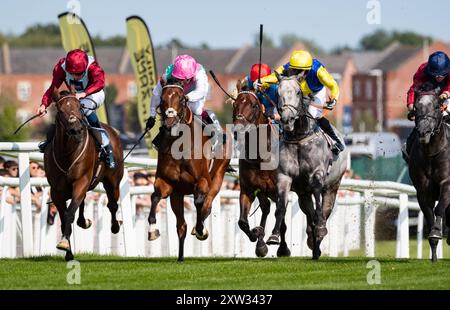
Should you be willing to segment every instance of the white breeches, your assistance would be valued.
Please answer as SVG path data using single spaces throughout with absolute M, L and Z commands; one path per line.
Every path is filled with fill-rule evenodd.
M 105 98 L 105 94 L 103 90 L 102 90 L 98 92 L 85 97 L 85 98 L 80 99 L 80 103 L 84 106 L 83 111 L 86 116 L 89 116 L 93 111 L 92 109 L 96 110 L 97 109 L 102 105 L 103 105 Z
M 319 92 L 311 94 L 313 95 L 313 99 L 308 98 L 307 96 L 304 102 L 309 105 L 308 110 L 311 115 L 312 116 L 317 119 L 322 117 L 323 113 L 323 108 L 318 108 L 325 105 L 326 101 L 326 87 L 323 87 Z

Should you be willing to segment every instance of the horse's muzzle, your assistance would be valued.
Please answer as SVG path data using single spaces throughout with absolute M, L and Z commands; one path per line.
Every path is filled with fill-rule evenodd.
M 431 137 L 431 133 L 428 133 L 423 136 L 420 136 L 419 138 L 419 142 L 422 144 L 429 144 Z

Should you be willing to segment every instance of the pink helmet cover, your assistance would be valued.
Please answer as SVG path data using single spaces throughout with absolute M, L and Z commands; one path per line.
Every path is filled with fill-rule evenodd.
M 199 70 L 200 69 L 200 65 L 196 62 L 194 58 L 188 55 L 180 55 L 175 58 L 172 74 L 172 76 L 178 79 L 189 79 L 195 76 Z

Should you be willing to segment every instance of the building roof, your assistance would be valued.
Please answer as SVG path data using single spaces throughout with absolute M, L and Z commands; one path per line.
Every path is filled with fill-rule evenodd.
M 229 71 L 228 73 L 233 74 L 245 75 L 248 74 L 252 65 L 259 62 L 259 48 L 247 48 L 241 56 L 240 58 Z M 279 48 L 264 48 L 262 52 L 262 62 L 268 64 L 272 68 L 277 65 L 280 60 L 288 51 L 287 49 Z
M 364 73 L 369 71 L 379 62 L 383 55 L 380 51 L 359 51 L 355 52 L 352 52 L 348 54 L 343 55 L 347 55 L 352 58 L 354 62 L 358 72 Z
M 422 49 L 421 47 L 399 46 L 394 50 L 392 51 L 378 62 L 373 68 L 380 69 L 385 72 L 391 71 L 397 69 L 402 63 L 406 61 L 417 53 Z
M 348 62 L 351 58 L 351 56 L 349 55 L 329 55 L 325 56 L 317 56 L 320 61 L 326 68 L 328 72 L 333 73 L 343 74 L 346 68 Z

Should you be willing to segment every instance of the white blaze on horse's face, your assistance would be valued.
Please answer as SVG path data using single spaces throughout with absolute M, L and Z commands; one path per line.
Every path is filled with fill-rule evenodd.
M 165 114 L 168 118 L 172 117 L 176 117 L 177 115 L 177 111 L 173 108 L 168 108 L 165 113 Z
M 298 117 L 301 101 L 301 93 L 299 84 L 295 77 L 289 78 L 284 78 L 280 80 L 278 91 L 281 102 L 281 117 L 285 130 L 289 132 L 294 130 L 294 125 L 295 121 Z

